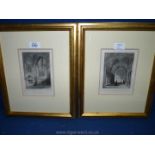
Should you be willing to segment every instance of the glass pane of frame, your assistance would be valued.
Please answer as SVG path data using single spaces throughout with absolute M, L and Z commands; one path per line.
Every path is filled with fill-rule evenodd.
M 147 23 L 79 23 L 78 28 L 78 34 L 79 38 L 78 42 L 79 52 L 78 62 L 79 66 L 78 71 L 78 78 L 80 110 L 80 116 L 112 116 L 116 117 L 131 116 L 147 116 L 150 110 L 154 90 L 155 82 L 155 64 L 154 60 L 155 50 L 155 25 Z
M 67 24 L 62 24 L 35 24 L 7 25 L 0 25 L 0 42 L 1 46 L 0 59 L 0 67 L 1 83 L 4 101 L 7 113 L 11 115 L 52 116 L 57 117 L 75 117 L 75 106 L 77 101 L 76 96 L 76 62 L 76 24 L 72 23 Z

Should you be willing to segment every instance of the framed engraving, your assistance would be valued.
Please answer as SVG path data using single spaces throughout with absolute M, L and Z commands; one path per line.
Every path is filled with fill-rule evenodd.
M 138 55 L 138 50 L 133 49 L 123 50 L 103 49 L 101 49 L 101 60 L 100 75 L 99 94 L 132 94 L 133 92 L 135 80 L 136 70 Z
M 7 114 L 12 115 L 37 116 L 65 117 L 75 117 L 75 110 L 77 103 L 77 99 L 76 95 L 77 89 L 77 79 L 76 81 L 77 74 L 76 70 L 77 66 L 76 51 L 76 23 L 63 23 L 57 24 L 53 23 L 51 24 L 10 24 L 0 25 L 0 43 L 1 47 L 0 54 L 0 83 L 2 91 L 3 99 Z
M 78 23 L 78 54 L 78 78 L 79 100 L 79 116 L 84 117 L 100 116 L 111 117 L 141 117 L 148 116 L 151 106 L 153 95 L 155 91 L 155 63 L 154 59 L 155 51 L 155 24 L 151 23 L 108 23 Z
M 51 49 L 19 49 L 19 59 L 20 63 L 21 77 L 22 85 L 23 95 L 50 95 L 54 96 L 54 82 L 53 63 L 53 50 Z

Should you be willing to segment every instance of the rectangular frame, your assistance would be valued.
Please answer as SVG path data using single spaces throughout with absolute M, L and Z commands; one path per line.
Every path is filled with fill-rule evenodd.
M 84 106 L 85 106 L 84 100 L 85 96 L 85 59 L 86 57 L 85 52 L 86 36 L 86 32 L 90 31 L 94 33 L 94 32 L 101 31 L 112 31 L 110 32 L 117 31 L 134 31 L 132 32 L 141 31 L 155 31 L 155 24 L 151 23 L 119 23 L 116 22 L 112 23 L 79 23 L 78 26 L 78 54 L 79 52 L 78 59 L 78 80 L 79 100 L 79 106 L 80 104 L 79 116 L 84 117 L 100 116 L 111 117 L 144 117 L 148 115 L 151 107 L 152 97 L 153 99 L 153 94 L 155 90 L 155 58 L 154 58 L 152 70 L 152 74 L 149 76 L 151 77 L 148 91 L 147 98 L 147 99 L 144 112 L 98 112 L 99 111 L 94 112 L 90 111 L 91 112 L 85 112 Z
M 76 91 L 77 79 L 76 81 L 77 74 L 76 70 L 77 66 L 77 61 L 76 54 L 77 56 L 76 45 L 76 24 L 74 23 L 63 23 L 61 24 L 53 23 L 51 24 L 8 24 L 0 25 L 0 32 L 29 32 L 48 31 L 68 31 L 69 33 L 69 64 L 70 76 L 69 74 L 70 80 L 69 86 L 70 94 L 69 98 L 70 104 L 70 112 L 68 113 L 61 113 L 53 112 L 55 113 L 43 112 L 28 112 L 12 111 L 10 107 L 9 101 L 8 90 L 6 82 L 4 68 L 4 64 L 2 54 L 0 50 L 0 83 L 2 91 L 3 99 L 4 99 L 4 103 L 7 114 L 11 115 L 15 115 L 34 116 L 41 116 L 60 117 L 75 117 L 76 113 L 75 110 L 77 103 L 77 89 Z

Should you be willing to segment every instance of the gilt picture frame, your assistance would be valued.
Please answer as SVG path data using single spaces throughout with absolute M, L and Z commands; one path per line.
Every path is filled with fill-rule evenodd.
M 79 52 L 78 61 L 78 78 L 79 100 L 80 107 L 79 110 L 79 116 L 82 117 L 146 117 L 150 113 L 153 96 L 155 89 L 155 62 L 154 58 L 155 54 L 155 48 L 154 44 L 155 38 L 155 24 L 151 23 L 130 23 L 105 22 L 101 23 L 78 23 L 78 54 Z M 131 84 L 125 86 L 126 81 L 122 78 L 118 77 L 112 82 L 106 83 L 106 79 L 105 70 L 108 69 L 108 74 L 112 73 L 109 68 L 110 68 L 108 57 L 112 58 L 111 63 L 113 63 L 118 56 L 118 64 L 121 64 L 123 60 L 126 56 L 131 58 L 132 73 L 129 77 Z M 124 45 L 123 49 L 116 49 L 115 45 L 120 42 Z M 125 55 L 126 50 L 128 52 L 131 50 L 133 54 L 129 56 Z M 119 88 L 119 84 L 123 88 L 124 86 L 124 90 Z M 121 51 L 124 56 L 119 56 Z M 108 63 L 104 63 L 107 59 Z M 124 75 L 123 71 L 120 72 Z M 131 69 L 128 68 L 126 71 Z M 113 76 L 109 76 L 109 78 Z
M 7 115 L 39 116 L 56 117 L 75 117 L 75 108 L 77 103 L 76 94 L 76 87 L 77 83 L 76 78 L 76 68 L 77 64 L 76 59 L 76 23 L 52 23 L 50 24 L 5 24 L 0 25 L 0 43 L 1 47 L 0 54 L 0 83 L 2 91 L 3 99 Z M 31 42 L 38 43 L 39 41 L 39 47 L 30 47 Z

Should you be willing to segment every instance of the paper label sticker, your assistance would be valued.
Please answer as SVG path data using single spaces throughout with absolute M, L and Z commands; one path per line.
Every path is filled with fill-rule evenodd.
M 125 43 L 120 42 L 118 43 L 114 43 L 114 47 L 112 48 L 116 49 L 120 49 L 118 50 L 123 49 L 125 49 Z
M 41 46 L 40 47 L 40 42 L 35 42 L 31 41 L 30 43 L 29 41 L 29 48 L 40 48 Z

